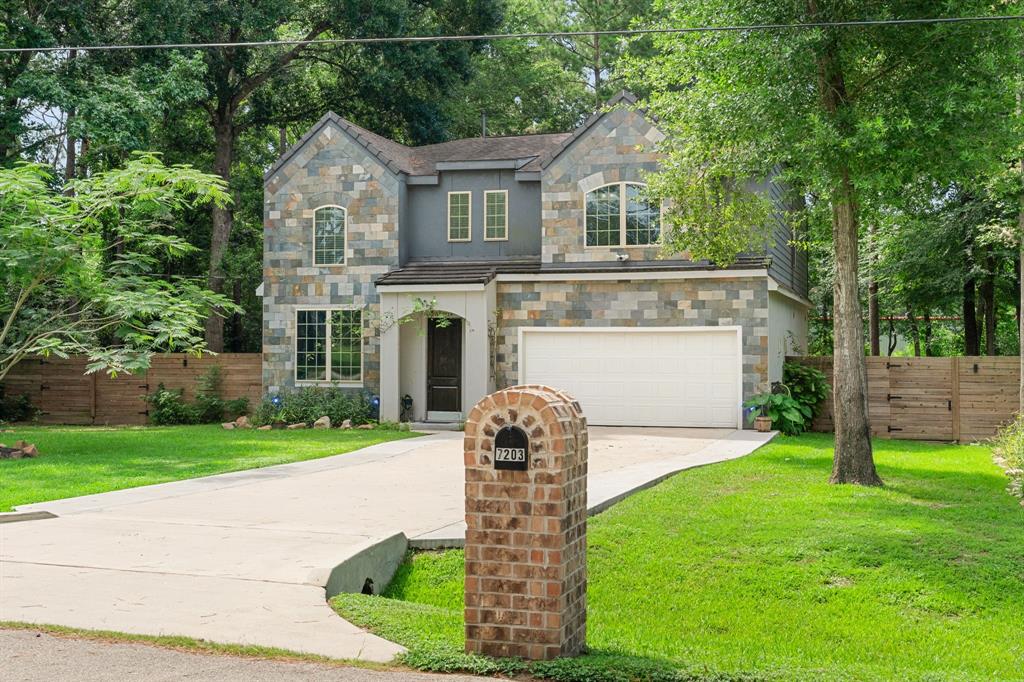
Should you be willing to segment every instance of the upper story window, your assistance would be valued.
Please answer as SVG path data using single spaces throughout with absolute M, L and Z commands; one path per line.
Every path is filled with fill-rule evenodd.
M 652 245 L 657 243 L 660 237 L 660 210 L 658 206 L 648 201 L 644 195 L 645 185 L 638 183 L 616 183 L 597 188 L 587 193 L 585 201 L 585 246 L 590 247 L 614 247 Z
M 448 192 L 448 241 L 471 241 L 471 192 Z
M 314 234 L 313 259 L 314 265 L 340 265 L 345 263 L 346 257 L 346 210 L 339 206 L 326 206 L 315 209 L 314 214 Z
M 485 206 L 485 236 L 485 240 L 493 241 L 508 240 L 508 190 L 489 190 L 484 192 Z

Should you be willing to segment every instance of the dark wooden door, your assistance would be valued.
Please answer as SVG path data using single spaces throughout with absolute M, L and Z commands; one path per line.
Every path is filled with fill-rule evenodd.
M 431 319 L 428 324 L 427 410 L 431 412 L 461 412 L 462 349 L 463 327 L 461 319 L 450 319 L 445 326 L 439 326 L 437 320 Z

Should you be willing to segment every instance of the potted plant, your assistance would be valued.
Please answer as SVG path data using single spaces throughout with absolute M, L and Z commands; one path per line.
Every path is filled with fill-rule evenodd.
M 810 407 L 801 404 L 791 396 L 786 388 L 780 384 L 773 392 L 759 394 L 754 396 L 743 405 L 750 410 L 748 419 L 753 423 L 757 431 L 765 432 L 776 429 L 787 435 L 799 435 L 809 426 L 812 415 Z
M 767 413 L 767 405 L 762 405 L 760 409 L 760 414 L 755 417 L 754 422 L 755 431 L 764 433 L 772 431 L 772 419 Z

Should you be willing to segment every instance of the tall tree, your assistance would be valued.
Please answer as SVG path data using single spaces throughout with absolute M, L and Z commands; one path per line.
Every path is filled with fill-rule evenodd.
M 641 63 L 637 73 L 655 85 L 649 104 L 669 131 L 667 169 L 652 182 L 654 192 L 675 200 L 666 216 L 666 239 L 670 247 L 706 256 L 709 235 L 759 230 L 750 213 L 730 207 L 741 198 L 729 178 L 766 176 L 778 166 L 830 215 L 833 256 L 835 453 L 831 482 L 880 485 L 873 459 L 868 417 L 864 336 L 858 274 L 863 201 L 889 196 L 920 174 L 963 174 L 968 167 L 987 165 L 1007 148 L 1001 135 L 1012 108 L 1012 93 L 1007 86 L 1012 30 L 996 25 L 925 25 L 664 35 L 655 40 L 662 53 Z M 685 3 L 662 0 L 656 5 L 667 15 L 662 26 L 801 24 L 869 18 L 934 17 L 935 3 L 919 0 L 868 2 L 849 0 L 705 0 Z M 957 3 L 958 14 L 985 14 L 989 4 L 976 0 Z M 746 241 L 733 239 L 733 258 Z
M 212 136 L 212 171 L 230 184 L 240 135 L 248 128 L 270 126 L 275 129 L 329 103 L 350 99 L 370 111 L 395 112 L 393 97 L 413 95 L 399 104 L 410 112 L 467 69 L 472 45 L 466 43 L 390 46 L 340 46 L 331 50 L 303 44 L 278 48 L 235 47 L 230 43 L 295 38 L 313 40 L 324 37 L 369 37 L 431 33 L 487 32 L 499 19 L 494 0 L 305 0 L 259 0 L 243 3 L 138 0 L 135 7 L 141 41 L 224 43 L 228 45 L 203 51 L 206 91 L 200 102 Z M 208 287 L 219 294 L 225 290 L 225 258 L 234 223 L 233 207 L 214 205 L 211 210 Z M 343 84 L 362 81 L 356 91 L 333 88 L 315 88 L 287 100 L 278 93 L 294 89 L 294 81 L 303 79 L 297 72 L 313 64 L 326 64 L 346 77 Z M 211 350 L 220 351 L 224 345 L 224 319 L 216 314 L 206 322 L 206 339 Z M 411 136 L 439 133 L 444 128 L 435 121 L 410 127 Z M 357 95 L 370 88 L 381 97 L 372 103 Z M 313 73 L 314 79 L 331 75 L 326 67 Z M 385 70 L 391 81 L 373 80 Z M 411 81 L 419 87 L 401 87 Z

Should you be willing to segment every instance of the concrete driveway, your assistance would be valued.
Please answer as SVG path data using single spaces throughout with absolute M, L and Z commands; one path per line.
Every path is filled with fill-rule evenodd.
M 0 524 L 0 619 L 153 635 L 183 635 L 225 643 L 256 644 L 333 657 L 388 661 L 402 648 L 363 631 L 335 615 L 326 604 L 324 587 L 333 568 L 364 549 L 400 532 L 422 544 L 450 544 L 463 536 L 463 470 L 461 433 L 441 433 L 417 438 L 380 444 L 352 453 L 310 461 L 19 507 L 19 511 L 50 511 L 59 518 Z M 746 455 L 768 440 L 767 435 L 744 431 L 696 429 L 636 429 L 592 427 L 590 432 L 589 505 L 593 513 L 682 469 Z

